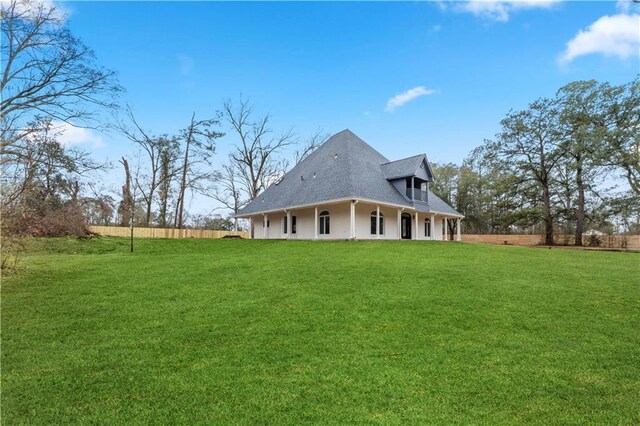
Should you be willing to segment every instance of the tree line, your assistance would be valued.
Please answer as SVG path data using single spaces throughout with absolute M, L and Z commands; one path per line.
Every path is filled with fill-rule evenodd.
M 293 154 L 298 162 L 327 138 L 319 131 L 304 142 L 291 130 L 277 131 L 272 127 L 270 114 L 259 115 L 247 99 L 225 100 L 219 110 L 203 116 L 194 112 L 182 128 L 171 134 L 155 134 L 140 123 L 131 106 L 120 104 L 124 88 L 119 84 L 116 73 L 99 65 L 92 50 L 70 32 L 64 14 L 52 3 L 33 0 L 1 3 L 2 21 L 2 111 L 1 149 L 3 234 L 8 235 L 79 235 L 87 233 L 87 223 L 104 225 L 177 227 L 193 226 L 229 228 L 229 220 L 220 214 L 188 215 L 189 199 L 195 194 L 210 197 L 233 214 L 287 170 Z M 124 185 L 117 191 L 108 191 L 96 184 L 104 172 L 113 168 L 114 164 L 93 160 L 87 152 L 60 142 L 64 123 L 123 135 L 137 148 L 138 154 L 118 160 Z M 221 167 L 215 167 L 216 145 L 228 129 L 236 141 Z
M 2 16 L 1 123 L 1 195 L 2 231 L 4 235 L 81 235 L 87 232 L 87 224 L 175 227 L 196 226 L 237 228 L 239 223 L 219 214 L 189 215 L 188 204 L 194 193 L 211 199 L 232 215 L 318 146 L 328 137 L 321 130 L 303 140 L 290 129 L 274 130 L 269 114 L 259 114 L 247 99 L 225 100 L 217 111 L 185 117 L 184 126 L 169 134 L 156 134 L 137 119 L 134 107 L 121 103 L 125 89 L 119 84 L 116 73 L 99 65 L 92 50 L 70 32 L 64 15 L 50 2 L 12 0 L 0 4 Z M 616 226 L 625 232 L 639 232 L 640 180 L 640 80 L 636 80 L 620 86 L 598 81 L 578 81 L 562 87 L 553 98 L 538 98 L 522 111 L 510 111 L 500 123 L 500 132 L 470 153 L 461 164 L 434 164 L 436 180 L 430 188 L 465 215 L 465 233 L 541 232 L 551 244 L 555 233 L 574 233 L 576 244 L 581 244 L 586 228 L 611 229 Z M 80 148 L 60 143 L 61 123 L 120 133 L 137 148 L 138 155 L 120 158 L 117 165 L 96 160 Z M 105 171 L 118 166 L 124 184 L 116 191 L 107 191 L 98 184 Z M 224 135 L 234 141 L 226 158 L 220 158 L 216 148 Z
M 436 164 L 434 172 L 437 179 L 431 189 L 466 216 L 463 222 L 467 233 L 511 233 L 528 232 L 545 234 L 545 244 L 554 244 L 554 234 L 572 234 L 576 245 L 584 245 L 583 235 L 588 228 L 607 233 L 619 232 L 640 233 L 640 78 L 636 78 L 627 84 L 617 85 L 592 80 L 572 82 L 559 89 L 553 98 L 540 98 L 530 103 L 526 109 L 509 112 L 500 123 L 500 131 L 471 152 L 461 164 Z

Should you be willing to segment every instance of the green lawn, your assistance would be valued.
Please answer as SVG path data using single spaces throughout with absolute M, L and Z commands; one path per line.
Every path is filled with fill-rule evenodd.
M 118 423 L 272 423 L 276 424 L 413 423 L 548 423 L 639 424 L 640 416 L 640 254 L 509 247 L 431 242 L 318 242 L 202 240 L 138 240 L 136 253 L 130 256 L 125 239 L 103 238 L 95 240 L 35 240 L 23 261 L 24 270 L 2 282 L 2 420 L 3 424 Z

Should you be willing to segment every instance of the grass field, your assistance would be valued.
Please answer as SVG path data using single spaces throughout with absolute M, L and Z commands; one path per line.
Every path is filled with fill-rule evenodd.
M 432 242 L 316 242 L 205 240 L 138 240 L 136 253 L 130 256 L 126 239 L 103 238 L 95 240 L 35 240 L 23 262 L 23 270 L 2 282 L 2 420 L 3 424 L 120 423 L 245 424 L 444 423 L 639 424 L 640 416 L 640 254 L 541 249 Z

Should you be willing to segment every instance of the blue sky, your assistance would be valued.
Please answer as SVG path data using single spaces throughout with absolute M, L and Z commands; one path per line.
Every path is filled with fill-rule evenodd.
M 185 126 L 194 110 L 200 117 L 213 115 L 225 97 L 249 96 L 258 113 L 271 113 L 275 129 L 293 128 L 303 139 L 319 127 L 332 134 L 348 127 L 391 160 L 425 152 L 433 162 L 460 162 L 469 151 L 497 132 L 499 122 L 510 108 L 521 108 L 538 97 L 552 95 L 560 86 L 573 80 L 590 79 L 620 83 L 628 82 L 639 72 L 637 10 L 614 2 L 523 2 L 446 3 L 438 2 L 349 3 L 331 2 L 239 3 L 185 2 L 70 2 L 61 4 L 70 13 L 68 21 L 73 33 L 94 49 L 101 64 L 118 71 L 121 84 L 128 90 L 123 99 L 131 104 L 143 126 L 155 133 L 172 133 Z M 92 148 L 96 155 L 114 160 L 133 151 L 129 143 L 116 134 L 92 136 L 102 142 Z M 228 136 L 219 142 L 220 160 L 234 139 Z M 387 108 L 391 99 L 402 93 L 395 108 Z M 622 34 L 607 40 L 609 27 Z M 196 202 L 196 209 L 207 210 L 207 202 Z M 114 169 L 113 180 L 121 170 Z

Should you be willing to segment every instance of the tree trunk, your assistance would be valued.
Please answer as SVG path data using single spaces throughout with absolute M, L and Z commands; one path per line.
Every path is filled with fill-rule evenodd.
M 545 233 L 545 245 L 554 245 L 553 230 L 553 218 L 551 210 L 551 198 L 549 189 L 547 185 L 543 185 L 543 207 L 544 211 Z
M 151 221 L 152 199 L 150 193 L 149 197 L 146 202 L 146 210 L 145 225 L 148 227 Z
M 152 161 L 152 180 L 150 185 L 148 197 L 146 201 L 146 210 L 145 225 L 148 227 L 151 221 L 152 209 L 154 191 L 156 186 L 156 173 L 155 166 Z
M 171 159 L 168 153 L 166 151 L 161 154 L 160 182 L 159 189 L 160 206 L 158 220 L 160 227 L 167 227 L 167 219 L 168 201 L 171 183 Z
M 121 162 L 123 165 L 125 173 L 125 183 L 122 187 L 122 199 L 120 211 L 120 226 L 130 226 L 131 219 L 132 215 L 131 208 L 132 204 L 130 173 L 128 162 L 123 156 Z
M 579 156 L 576 160 L 576 180 L 578 192 L 578 205 L 576 221 L 575 240 L 574 244 L 577 246 L 582 246 L 583 242 L 582 241 L 583 237 L 585 214 L 585 194 L 583 178 L 583 172 L 582 161 Z
M 190 145 L 193 134 L 193 130 L 195 118 L 195 113 L 193 113 L 191 122 L 186 139 L 185 144 L 186 142 L 185 150 L 182 174 L 180 187 L 178 200 L 176 212 L 176 219 L 175 223 L 177 228 L 180 229 L 183 227 L 183 223 L 184 201 L 186 190 L 186 184 L 187 174 L 189 166 L 189 153 Z

